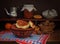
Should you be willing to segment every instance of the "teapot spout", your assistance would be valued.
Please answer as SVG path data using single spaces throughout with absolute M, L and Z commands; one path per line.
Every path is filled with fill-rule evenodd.
M 6 11 L 7 15 L 11 15 L 10 14 L 7 10 L 6 8 L 3 9 Z

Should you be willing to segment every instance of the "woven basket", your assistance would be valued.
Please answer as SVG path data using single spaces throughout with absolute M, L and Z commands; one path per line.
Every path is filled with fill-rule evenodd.
M 54 26 L 41 26 L 40 29 L 42 32 L 42 33 L 46 33 L 44 34 L 49 33 L 55 32 L 52 30 L 56 27 Z
M 14 25 L 12 25 L 11 30 L 15 36 L 20 37 L 18 38 L 23 38 L 30 37 L 34 30 L 33 28 L 21 29 L 23 28 L 16 28 L 16 26 Z

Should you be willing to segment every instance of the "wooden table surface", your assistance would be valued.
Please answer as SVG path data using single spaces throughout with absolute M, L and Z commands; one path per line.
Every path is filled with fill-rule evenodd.
M 60 43 L 60 30 L 55 30 L 54 32 L 50 34 L 50 36 L 48 40 L 48 43 L 50 41 L 54 42 L 58 42 L 59 41 Z

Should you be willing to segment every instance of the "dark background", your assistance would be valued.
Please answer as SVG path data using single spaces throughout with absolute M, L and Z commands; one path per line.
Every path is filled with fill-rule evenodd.
M 31 4 L 35 5 L 35 6 L 40 14 L 42 14 L 40 13 L 44 10 L 51 9 L 56 9 L 56 11 L 57 11 L 59 16 L 58 17 L 60 16 L 60 1 L 58 0 L 0 0 L 0 17 L 2 13 L 3 14 L 6 14 L 2 12 L 4 12 L 4 8 L 9 8 L 13 6 L 15 6 L 20 10 L 24 4 Z M 2 16 L 3 16 L 3 15 L 2 14 Z M 5 17 L 5 16 L 4 15 L 4 17 Z
M 57 11 L 58 15 L 58 17 L 56 18 L 60 19 L 60 1 L 58 0 L 0 0 L 0 18 L 2 18 L 6 17 L 6 12 L 5 14 L 4 8 L 7 8 L 8 9 L 13 6 L 16 6 L 18 9 L 20 11 L 23 5 L 26 4 L 34 4 L 37 9 L 39 14 L 43 13 L 41 12 L 48 9 L 55 9 Z M 56 21 L 55 24 L 56 22 L 56 28 L 59 29 L 60 29 L 59 25 L 60 27 L 60 21 Z M 7 21 L 3 22 L 5 21 L 1 22 L 0 21 L 1 24 L 0 25 L 3 25 L 1 26 L 0 27 L 2 30 L 3 26 L 6 22 Z M 9 22 L 10 22 L 10 21 L 9 20 Z

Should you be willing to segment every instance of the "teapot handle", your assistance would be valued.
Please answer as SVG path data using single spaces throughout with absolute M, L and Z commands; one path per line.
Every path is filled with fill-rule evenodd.
M 6 11 L 7 15 L 10 15 L 10 12 L 9 14 L 6 8 L 3 9 Z

